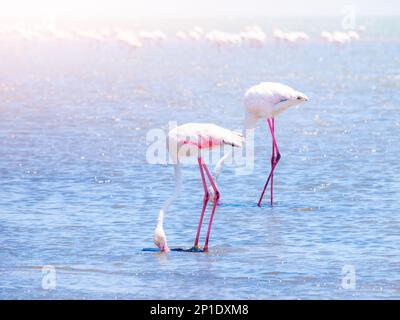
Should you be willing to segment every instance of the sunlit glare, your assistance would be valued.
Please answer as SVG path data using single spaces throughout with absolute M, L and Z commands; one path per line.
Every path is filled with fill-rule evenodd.
M 70 18 L 118 18 L 151 17 L 155 18 L 166 17 L 200 17 L 207 18 L 214 17 L 288 16 L 311 15 L 340 15 L 344 6 L 353 5 L 359 14 L 369 14 L 394 15 L 399 13 L 400 5 L 398 1 L 392 0 L 386 0 L 383 6 L 382 1 L 372 0 L 367 2 L 359 0 L 340 0 L 328 3 L 315 0 L 308 0 L 295 2 L 287 0 L 275 1 L 250 0 L 246 1 L 238 0 L 229 0 L 214 1 L 210 0 L 196 1 L 172 0 L 168 1 L 156 0 L 137 0 L 133 1 L 125 0 L 40 0 L 33 1 L 27 0 L 0 0 L 0 16 L 10 18 L 33 18 L 37 19 L 49 17 Z

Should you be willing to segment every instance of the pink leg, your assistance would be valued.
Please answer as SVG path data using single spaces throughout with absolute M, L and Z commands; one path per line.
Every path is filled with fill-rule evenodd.
M 274 175 L 272 172 L 271 177 L 270 195 L 270 203 L 272 207 L 273 205 L 273 191 L 274 179 Z M 272 143 L 272 149 L 271 166 L 271 170 L 274 165 L 275 153 L 275 145 L 276 144 Z M 275 122 L 274 118 L 272 118 L 272 130 L 274 133 L 274 122 Z
M 203 185 L 204 189 L 204 192 L 203 205 L 201 213 L 199 222 L 195 241 L 194 246 L 196 249 L 198 246 L 199 238 L 205 211 L 207 204 L 209 200 L 209 194 L 204 174 L 203 167 L 203 160 L 200 158 L 198 158 L 199 167 Z
M 208 251 L 208 246 L 212 223 L 216 208 L 220 195 L 214 182 L 212 176 L 209 171 L 206 165 L 203 162 L 203 166 L 205 170 L 207 176 L 209 180 L 214 191 L 213 205 L 211 214 L 208 227 L 207 233 L 204 246 L 204 251 Z
M 276 167 L 280 159 L 280 154 L 276 141 L 274 131 L 274 119 L 272 122 L 268 117 L 268 123 L 270 130 L 272 138 L 273 150 L 273 152 L 271 160 L 271 170 L 269 175 L 265 184 L 259 200 L 258 203 L 259 208 L 261 205 L 262 200 L 267 187 L 270 180 L 273 180 L 273 174 Z M 272 182 L 271 181 L 271 207 L 273 204 L 273 194 L 272 187 L 273 189 Z

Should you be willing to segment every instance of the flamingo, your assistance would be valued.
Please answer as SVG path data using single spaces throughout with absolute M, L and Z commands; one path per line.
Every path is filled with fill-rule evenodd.
M 241 147 L 243 142 L 243 136 L 238 133 L 213 124 L 205 123 L 188 123 L 172 129 L 168 134 L 167 139 L 168 150 L 172 161 L 174 165 L 175 179 L 175 192 L 168 198 L 159 212 L 157 225 L 154 234 L 154 244 L 159 247 L 161 252 L 170 252 L 163 226 L 164 218 L 164 213 L 177 198 L 181 192 L 181 183 L 182 185 L 180 158 L 186 156 L 193 156 L 197 155 L 201 179 L 204 190 L 203 204 L 198 225 L 193 251 L 200 251 L 198 244 L 205 211 L 210 198 L 210 194 L 207 187 L 206 178 L 209 180 L 213 193 L 213 203 L 206 236 L 203 251 L 208 251 L 208 245 L 211 231 L 211 227 L 220 194 L 217 187 L 216 181 L 214 180 L 202 158 L 201 151 L 214 149 L 221 146 L 230 145 L 233 147 Z
M 275 117 L 277 116 L 287 109 L 308 100 L 308 97 L 304 94 L 286 85 L 275 82 L 263 82 L 252 87 L 246 91 L 244 99 L 245 117 L 245 129 L 249 129 L 254 128 L 259 119 L 267 119 L 268 124 L 272 139 L 272 145 L 271 168 L 266 182 L 257 204 L 260 208 L 265 191 L 270 181 L 270 203 L 273 207 L 273 192 L 274 172 L 281 157 L 275 135 Z
M 242 147 L 245 138 L 237 133 L 212 124 L 188 123 L 172 129 L 168 134 L 168 141 L 169 153 L 174 163 L 175 181 L 175 191 L 167 200 L 159 212 L 157 225 L 154 234 L 154 242 L 163 253 L 169 251 L 163 225 L 165 212 L 181 193 L 181 169 L 179 159 L 182 155 L 179 151 L 182 146 L 186 146 L 189 152 L 183 155 L 195 155 L 205 149 L 212 149 L 227 144 L 236 147 Z M 266 119 L 269 127 L 272 139 L 272 146 L 271 169 L 258 202 L 259 207 L 269 182 L 271 182 L 271 207 L 273 203 L 273 177 L 275 169 L 281 157 L 275 136 L 275 117 L 287 109 L 309 99 L 306 95 L 284 84 L 273 82 L 263 82 L 252 87 L 246 91 L 244 101 L 245 113 L 244 126 L 246 135 L 246 129 L 253 129 L 260 118 Z M 218 201 L 220 197 L 216 182 L 220 173 L 223 161 L 230 155 L 229 151 L 218 161 L 213 178 L 200 154 L 197 158 L 204 190 L 203 206 L 201 212 L 194 244 L 193 251 L 199 251 L 198 242 L 206 207 L 212 193 L 213 204 L 203 251 L 208 251 L 208 247 L 212 223 Z M 206 176 L 211 184 L 210 191 L 207 187 Z

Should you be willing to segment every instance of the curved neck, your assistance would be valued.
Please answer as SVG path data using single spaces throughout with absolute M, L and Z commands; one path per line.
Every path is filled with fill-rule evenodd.
M 174 164 L 175 182 L 175 188 L 174 192 L 165 202 L 163 206 L 160 210 L 158 218 L 158 225 L 161 226 L 163 225 L 164 217 L 164 212 L 169 209 L 169 208 L 173 202 L 177 199 L 181 192 L 182 179 L 181 176 L 181 167 L 179 162 L 177 161 L 177 162 L 178 163 Z

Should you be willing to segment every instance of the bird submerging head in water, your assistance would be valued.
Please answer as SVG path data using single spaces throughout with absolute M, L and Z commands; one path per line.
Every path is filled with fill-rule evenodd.
M 220 195 L 216 183 L 222 164 L 230 153 L 225 154 L 217 163 L 215 171 L 215 177 L 213 178 L 201 156 L 201 151 L 215 148 L 226 144 L 236 147 L 242 147 L 244 140 L 243 136 L 236 132 L 209 123 L 187 123 L 171 130 L 168 134 L 169 153 L 173 161 L 175 174 L 175 191 L 159 211 L 158 222 L 154 234 L 154 242 L 162 252 L 168 252 L 169 248 L 163 226 L 165 212 L 179 195 L 181 191 L 181 168 L 179 159 L 183 155 L 179 151 L 181 147 L 186 146 L 184 156 L 190 156 L 197 155 L 200 174 L 204 190 L 203 203 L 193 249 L 197 249 L 205 211 L 211 193 L 213 197 L 213 204 L 204 245 L 203 251 L 207 251 L 210 237 L 212 223 Z M 245 94 L 244 103 L 245 112 L 244 129 L 253 129 L 259 119 L 266 119 L 268 124 L 272 139 L 272 146 L 271 169 L 257 205 L 260 206 L 267 186 L 271 181 L 270 192 L 271 207 L 273 203 L 273 177 L 275 169 L 281 157 L 275 137 L 275 117 L 287 109 L 309 99 L 306 95 L 280 83 L 270 82 L 263 82 L 250 88 Z M 211 187 L 207 187 L 206 179 L 210 181 Z
M 206 179 L 208 179 L 213 191 L 213 204 L 209 222 L 203 251 L 207 251 L 211 230 L 212 223 L 219 197 L 219 192 L 217 188 L 216 182 L 203 160 L 202 155 L 202 151 L 209 150 L 225 145 L 230 145 L 234 147 L 241 147 L 243 143 L 243 136 L 238 133 L 213 124 L 203 123 L 187 123 L 171 130 L 168 134 L 167 141 L 170 155 L 174 165 L 175 177 L 175 190 L 171 197 L 167 199 L 163 207 L 160 209 L 157 226 L 154 235 L 154 243 L 163 251 L 168 252 L 169 250 L 163 226 L 164 218 L 164 213 L 179 195 L 181 191 L 181 185 L 182 183 L 180 158 L 183 157 L 197 156 L 198 164 L 201 178 L 204 190 L 203 204 L 194 245 L 197 250 L 204 215 L 210 196 L 207 185 Z M 184 152 L 181 152 L 184 145 Z

